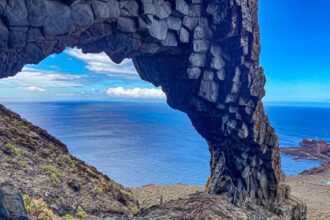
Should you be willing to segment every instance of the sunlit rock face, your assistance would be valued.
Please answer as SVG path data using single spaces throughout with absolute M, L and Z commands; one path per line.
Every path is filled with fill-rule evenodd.
M 259 49 L 258 0 L 63 0 L 0 0 L 0 77 L 15 75 L 26 64 L 37 63 L 52 53 L 60 53 L 67 47 L 79 47 L 86 53 L 105 52 L 113 62 L 119 63 L 125 58 L 132 58 L 135 66 L 142 79 L 161 87 L 167 96 L 169 105 L 187 113 L 197 131 L 207 140 L 211 154 L 211 176 L 207 184 L 209 193 L 226 195 L 233 204 L 254 203 L 272 207 L 286 200 L 289 195 L 289 189 L 282 184 L 278 139 L 268 121 L 261 101 L 264 94 L 265 77 L 263 70 L 259 65 Z

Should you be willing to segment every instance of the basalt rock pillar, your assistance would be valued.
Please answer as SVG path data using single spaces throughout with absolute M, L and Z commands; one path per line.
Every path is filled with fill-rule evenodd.
M 278 140 L 264 112 L 262 101 L 264 95 L 265 75 L 259 63 L 260 45 L 258 18 L 258 0 L 252 0 L 60 0 L 0 0 L 0 78 L 15 75 L 26 64 L 37 63 L 50 54 L 62 52 L 66 47 L 77 47 L 82 49 L 84 53 L 92 53 L 105 52 L 114 62 L 119 63 L 126 58 L 131 58 L 142 79 L 161 87 L 166 94 L 168 103 L 171 107 L 186 112 L 198 132 L 207 140 L 211 154 L 211 176 L 208 182 L 208 193 L 226 195 L 234 204 L 243 204 L 247 202 L 269 206 L 275 203 L 279 203 L 288 197 L 288 188 L 282 184 Z

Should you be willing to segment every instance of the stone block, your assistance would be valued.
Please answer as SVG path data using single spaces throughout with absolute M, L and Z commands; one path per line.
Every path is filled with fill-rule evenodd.
M 139 15 L 139 6 L 137 2 L 138 1 L 127 0 L 123 0 L 119 2 L 120 9 L 121 13 L 122 16 L 133 17 L 138 17 Z M 111 7 L 111 5 L 107 6 L 110 7 Z
M 236 94 L 240 91 L 241 85 L 241 83 L 239 82 L 234 82 L 232 85 L 231 92 L 232 94 Z
M 188 68 L 187 72 L 189 80 L 190 79 L 198 79 L 201 74 L 201 69 L 197 67 L 190 67 L 192 68 Z
M 71 13 L 71 18 L 74 24 L 82 26 L 88 26 L 94 23 L 94 15 L 91 7 L 87 4 L 76 4 L 72 6 Z
M 246 97 L 240 97 L 239 101 L 239 105 L 244 106 L 251 107 L 249 108 L 254 108 L 255 105 L 254 104 L 253 100 Z
M 185 16 L 182 21 L 182 25 L 186 27 L 187 29 L 191 31 L 195 29 L 194 28 L 198 25 L 198 18 L 188 17 L 190 16 Z
M 165 40 L 161 41 L 161 43 L 163 46 L 176 47 L 177 45 L 178 44 L 176 35 L 172 32 L 167 32 L 167 34 Z
M 191 4 L 189 8 L 189 13 L 187 14 L 191 17 L 200 17 L 202 12 L 202 4 Z
M 10 30 L 9 35 L 9 40 L 8 42 L 11 47 L 16 48 L 24 47 L 26 44 L 27 38 L 26 40 L 26 35 L 25 31 L 15 30 Z
M 221 49 L 220 45 L 214 44 L 212 44 L 210 48 L 211 48 L 210 51 L 213 57 L 217 57 L 221 55 L 222 53 L 222 47 Z
M 145 43 L 147 44 L 143 44 L 141 47 L 141 52 L 146 53 L 154 54 L 158 52 L 157 51 L 160 49 L 160 45 L 156 43 Z
M 189 6 L 187 2 L 184 1 L 186 0 L 175 0 L 175 11 L 180 14 L 183 15 L 188 15 L 189 13 Z
M 229 94 L 226 96 L 225 103 L 235 103 L 237 100 L 237 95 L 233 94 Z
M 120 10 L 118 2 L 114 0 L 110 0 L 107 2 L 105 2 L 98 0 L 92 2 L 92 8 L 94 12 L 95 20 L 97 22 L 101 22 L 111 18 L 115 18 L 119 17 L 120 13 Z
M 162 0 L 155 0 L 155 8 L 156 14 L 154 15 L 160 19 L 164 19 L 168 17 L 169 17 L 172 12 L 172 10 L 170 2 Z
M 214 82 L 215 81 L 210 81 L 202 80 L 201 83 L 199 92 L 199 96 L 202 97 L 210 102 L 214 103 L 217 101 L 218 97 L 218 93 L 219 87 L 218 83 Z
M 118 30 L 119 30 L 126 33 L 132 33 L 136 32 L 136 23 L 134 19 L 133 18 L 125 17 L 121 17 L 117 19 L 117 26 Z
M 27 14 L 27 10 L 25 1 L 19 0 L 8 0 L 7 3 L 4 14 L 5 18 L 7 22 L 10 26 L 27 26 L 28 24 Z
M 42 50 L 34 44 L 29 43 L 26 47 L 25 53 L 26 61 L 31 64 L 36 64 L 45 57 Z
M 144 31 L 149 29 L 151 24 L 153 23 L 154 19 L 152 15 L 144 15 L 146 16 L 142 16 L 138 17 L 138 29 Z
M 203 80 L 208 81 L 213 81 L 214 77 L 214 72 L 212 71 L 204 71 L 203 76 Z
M 166 36 L 167 36 L 168 28 L 167 24 L 165 20 L 160 20 L 154 19 L 154 20 L 150 26 L 148 30 L 148 31 L 150 35 L 158 40 L 165 40 Z
M 185 43 L 189 43 L 190 39 L 190 34 L 188 30 L 187 30 L 183 27 L 181 27 L 179 32 L 179 36 L 180 42 Z
M 178 31 L 179 29 L 180 31 L 181 25 L 181 19 L 177 17 L 169 16 L 171 17 L 168 17 L 166 21 L 167 21 L 168 27 L 169 29 Z
M 217 57 L 212 57 L 211 60 L 211 68 L 216 69 L 214 70 L 219 70 L 223 69 L 226 65 L 225 61 L 223 60 L 222 56 L 215 56 Z
M 41 27 L 43 24 L 46 17 L 45 12 L 45 7 L 44 0 L 26 0 L 27 9 L 28 13 L 28 22 L 30 26 L 37 27 Z
M 235 82 L 239 82 L 240 80 L 241 75 L 241 71 L 239 67 L 236 67 L 235 70 L 235 74 L 232 81 Z
M 229 106 L 229 110 L 228 108 L 229 113 L 234 114 L 238 113 L 239 112 L 239 108 L 234 106 Z
M 142 8 L 143 14 L 148 15 L 154 15 L 156 14 L 155 5 L 154 6 L 153 1 L 147 0 L 142 0 Z
M 217 78 L 222 81 L 225 80 L 226 75 L 226 71 L 225 68 L 223 68 L 215 73 L 217 73 Z
M 206 55 L 201 53 L 192 53 L 190 56 L 189 61 L 193 66 L 198 67 L 204 67 L 205 65 L 206 59 Z
M 39 28 L 30 28 L 27 33 L 27 42 L 31 43 L 32 42 L 41 42 L 44 38 L 43 34 Z
M 45 1 L 45 7 L 47 16 L 44 25 L 45 34 L 48 36 L 53 36 L 62 35 L 67 33 L 73 30 L 73 25 L 71 22 L 71 12 L 70 7 L 62 3 L 55 1 Z
M 193 43 L 193 51 L 197 53 L 206 53 L 208 51 L 209 47 L 210 44 L 208 40 L 194 40 Z

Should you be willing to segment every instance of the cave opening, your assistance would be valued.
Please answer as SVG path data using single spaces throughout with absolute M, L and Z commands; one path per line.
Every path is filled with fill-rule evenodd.
M 113 63 L 104 53 L 91 55 L 82 53 L 78 48 L 67 48 L 63 53 L 51 55 L 37 65 L 27 65 L 16 76 L 0 80 L 1 90 L 3 95 L 2 99 L 6 106 L 34 124 L 46 130 L 67 145 L 70 153 L 85 161 L 119 183 L 126 187 L 139 187 L 150 184 L 169 185 L 181 184 L 204 185 L 209 175 L 209 153 L 206 143 L 195 131 L 186 115 L 167 106 L 164 92 L 159 89 L 140 79 L 131 60 L 126 60 L 120 65 Z M 13 88 L 8 88 L 8 83 Z

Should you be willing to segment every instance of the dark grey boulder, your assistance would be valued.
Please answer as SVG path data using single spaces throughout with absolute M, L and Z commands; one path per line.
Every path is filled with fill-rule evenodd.
M 32 42 L 39 42 L 43 40 L 44 38 L 43 34 L 39 28 L 30 28 L 27 33 L 27 42 L 31 43 Z
M 44 0 L 26 0 L 27 7 L 28 13 L 28 21 L 31 26 L 36 27 L 41 27 L 43 24 L 46 16 L 45 11 L 45 7 Z
M 74 24 L 82 26 L 87 26 L 91 25 L 94 21 L 94 15 L 91 6 L 86 4 L 76 4 L 72 6 L 71 13 L 71 18 Z
M 117 23 L 118 25 L 117 26 L 120 31 L 127 33 L 131 33 L 136 32 L 136 23 L 134 19 L 126 17 L 120 17 L 122 18 L 118 18 Z
M 111 18 L 115 18 L 119 17 L 120 13 L 119 3 L 118 2 L 114 0 L 110 0 L 106 2 L 100 1 L 101 0 L 97 0 L 92 2 L 92 8 L 94 12 L 95 20 L 97 22 L 101 22 L 107 20 Z
M 197 67 L 192 67 L 187 70 L 188 78 L 193 79 L 198 79 L 201 74 L 201 69 Z
M 142 6 L 143 14 L 151 15 L 155 15 L 156 14 L 155 5 L 154 6 L 153 1 L 147 0 L 142 0 Z
M 22 47 L 26 45 L 26 38 L 27 36 L 24 30 L 17 29 L 15 30 L 11 30 L 9 36 L 9 40 L 8 42 L 11 47 L 15 48 Z
M 169 29 L 178 31 L 179 29 L 180 31 L 181 25 L 181 19 L 177 17 L 169 16 L 171 17 L 168 17 L 166 21 L 167 21 L 168 27 Z
M 28 25 L 27 16 L 27 10 L 25 1 L 19 0 L 8 0 L 4 14 L 5 18 L 6 18 L 7 22 L 10 26 L 26 26 Z
M 52 1 L 48 0 L 49 1 L 45 1 L 45 5 L 47 16 L 44 25 L 45 34 L 48 36 L 53 36 L 65 34 L 72 31 L 73 28 L 73 24 L 71 22 L 71 11 L 69 6 L 60 3 L 56 1 Z
M 123 0 L 119 2 L 120 10 L 121 10 L 121 14 L 122 16 L 133 17 L 138 17 L 139 15 L 139 6 L 137 2 L 136 1 L 128 0 Z M 112 4 L 110 2 L 110 4 L 112 8 Z
M 181 27 L 179 33 L 179 37 L 181 42 L 184 43 L 189 43 L 190 39 L 190 34 L 188 30 L 187 30 L 183 27 Z
M 201 53 L 192 53 L 190 56 L 189 60 L 192 65 L 198 67 L 204 67 L 206 60 L 206 55 Z
M 155 38 L 159 40 L 165 40 L 167 34 L 168 28 L 166 21 L 162 20 L 159 20 L 155 19 L 150 26 L 150 28 L 148 30 L 150 35 Z
M 176 12 L 182 15 L 188 15 L 189 13 L 189 6 L 185 0 L 175 0 L 175 8 Z
M 209 49 L 210 42 L 206 40 L 194 40 L 193 44 L 193 48 L 194 52 L 201 53 L 206 53 Z
M 154 15 L 160 19 L 164 19 L 167 18 L 171 14 L 172 10 L 170 2 L 162 0 L 156 0 L 154 1 L 155 3 L 155 8 L 156 14 Z
M 201 83 L 199 92 L 199 96 L 200 96 L 209 101 L 215 103 L 217 101 L 218 95 L 218 91 L 219 87 L 218 83 L 214 82 L 215 81 L 210 81 L 202 80 Z
M 185 16 L 182 21 L 183 26 L 184 26 L 189 30 L 191 31 L 194 30 L 194 29 L 198 24 L 199 19 L 198 18 L 188 17 L 190 16 Z
M 161 41 L 161 44 L 164 46 L 174 47 L 178 45 L 176 44 L 178 44 L 176 35 L 172 32 L 168 32 L 166 36 L 165 40 Z

